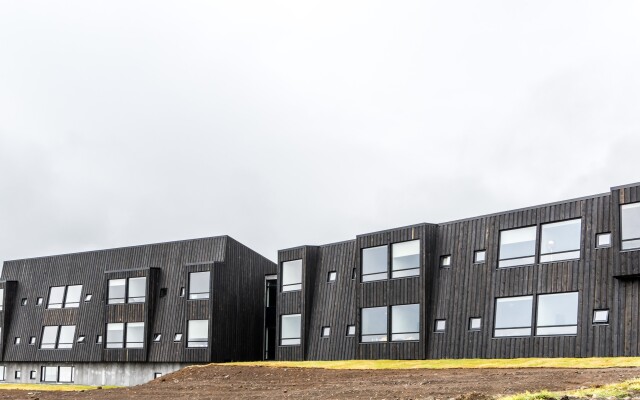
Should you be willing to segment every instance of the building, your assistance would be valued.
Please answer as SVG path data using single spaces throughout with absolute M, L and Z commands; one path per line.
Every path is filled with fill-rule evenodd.
M 275 332 L 275 309 L 264 310 L 265 277 L 276 274 L 277 265 L 227 236 L 11 261 L 5 261 L 0 284 L 0 379 L 10 382 L 34 383 L 38 382 L 101 385 L 129 385 L 142 383 L 190 364 L 263 359 L 264 350 L 262 334 L 267 311 L 273 314 L 271 323 Z
M 304 246 L 278 251 L 279 271 L 277 302 L 278 336 L 276 360 L 289 360 L 488 358 L 640 356 L 640 183 L 612 188 L 608 193 L 440 224 L 422 224 L 360 235 L 353 240 L 319 246 Z

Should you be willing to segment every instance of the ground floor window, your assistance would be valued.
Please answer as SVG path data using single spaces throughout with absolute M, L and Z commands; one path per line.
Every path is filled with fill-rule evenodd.
M 288 315 L 281 315 L 280 338 L 280 346 L 291 345 L 301 345 L 301 314 L 290 314 Z
M 0 366 L 0 381 L 5 381 L 5 375 L 6 367 L 4 366 Z
M 58 383 L 72 383 L 74 380 L 74 367 L 64 366 L 41 366 L 41 382 Z

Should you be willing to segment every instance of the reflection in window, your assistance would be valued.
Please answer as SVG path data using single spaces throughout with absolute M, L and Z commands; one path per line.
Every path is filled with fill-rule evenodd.
M 187 343 L 187 347 L 208 347 L 208 320 L 188 320 Z
M 290 314 L 288 315 L 282 315 L 281 318 L 280 343 L 281 346 L 290 345 L 300 345 L 301 341 L 301 314 Z
M 527 336 L 531 335 L 532 314 L 532 306 L 533 296 L 522 296 L 518 297 L 500 298 L 496 299 L 496 307 L 495 328 L 494 337 L 521 336 Z
M 609 310 L 605 309 L 606 310 L 594 310 L 593 317 L 593 323 L 596 324 L 607 324 L 609 321 Z
M 72 325 L 70 326 L 43 326 L 40 349 L 70 349 L 73 347 L 76 325 Z
M 282 292 L 291 291 L 296 291 L 302 289 L 302 260 L 300 259 L 282 263 Z
M 391 306 L 391 341 L 415 341 L 419 340 L 419 323 L 420 319 L 419 310 L 419 304 L 410 304 L 406 305 Z
M 411 241 L 392 244 L 392 278 L 398 278 L 412 276 L 418 276 L 420 273 L 420 239 Z
M 66 287 L 64 286 L 60 286 L 56 287 L 50 287 L 49 299 L 47 307 L 51 309 L 56 308 L 62 308 L 64 300 L 64 295 Z
M 536 242 L 536 226 L 531 227 L 521 228 L 515 229 L 500 231 L 499 263 L 497 267 L 501 268 L 524 265 L 534 264 L 535 260 Z
M 124 304 L 126 300 L 126 279 L 112 279 L 108 281 L 108 304 Z
M 373 307 L 371 308 L 362 308 L 361 313 L 361 342 L 365 343 L 372 342 L 387 342 L 387 307 Z
M 58 330 L 59 326 L 43 326 L 40 349 L 55 349 L 56 347 L 57 338 Z
M 189 299 L 195 300 L 196 299 L 208 299 L 210 296 L 210 271 L 202 271 L 200 272 L 193 272 L 189 274 Z
M 362 276 L 361 278 L 362 282 L 374 281 L 379 280 L 383 280 L 388 278 L 388 245 L 381 246 L 362 249 Z
M 540 262 L 550 262 L 574 259 L 580 258 L 581 226 L 581 219 L 570 220 L 546 224 L 542 224 L 541 237 Z
M 577 333 L 578 292 L 567 293 L 548 294 L 538 296 L 538 302 L 536 328 L 536 335 L 576 335 Z
M 124 323 L 108 323 L 107 326 L 106 344 L 106 348 L 110 349 L 113 348 L 123 348 L 124 342 Z
M 112 279 L 108 280 L 108 304 L 140 303 L 144 303 L 146 299 L 146 277 L 132 277 L 134 278 Z
M 66 295 L 64 305 L 65 308 L 77 308 L 79 307 L 82 289 L 82 285 L 73 285 L 67 287 Z
M 144 303 L 146 295 L 146 277 L 137 277 L 135 278 L 129 278 L 128 283 L 128 303 Z
M 144 348 L 144 322 L 131 322 L 126 324 L 126 348 Z
M 636 249 L 640 248 L 640 203 L 634 203 L 630 204 L 621 205 L 621 228 L 622 250 Z

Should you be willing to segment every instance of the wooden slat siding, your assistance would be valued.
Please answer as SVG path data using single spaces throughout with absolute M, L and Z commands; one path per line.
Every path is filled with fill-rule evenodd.
M 9 336 L 8 336 L 11 326 L 13 311 L 16 302 L 15 301 L 17 289 L 17 281 L 0 281 L 0 288 L 4 288 L 3 309 L 0 313 L 0 322 L 2 331 L 0 335 L 0 360 L 6 348 L 9 341 Z
M 227 252 L 235 259 L 230 262 L 237 270 L 243 270 L 245 261 L 250 266 L 239 278 L 247 281 L 247 287 L 257 281 L 263 293 L 264 274 L 275 272 L 275 265 L 248 249 L 228 251 L 227 244 L 234 239 L 224 236 L 208 238 L 20 260 L 4 262 L 3 279 L 19 282 L 14 296 L 18 303 L 11 306 L 13 316 L 6 333 L 9 338 L 20 336 L 23 344 L 6 346 L 3 350 L 3 360 L 10 362 L 44 361 L 67 362 L 94 362 L 109 361 L 192 362 L 193 349 L 186 349 L 186 322 L 190 312 L 192 316 L 210 315 L 209 301 L 204 301 L 198 305 L 188 306 L 186 298 L 179 297 L 180 287 L 188 288 L 186 271 L 192 263 L 224 263 Z M 106 321 L 134 322 L 143 320 L 145 324 L 147 342 L 145 350 L 104 350 Z M 148 278 L 146 303 L 142 304 L 106 305 L 108 277 L 141 276 L 147 274 Z M 44 324 L 76 324 L 76 335 L 86 335 L 86 344 L 75 343 L 72 350 L 38 350 Z M 47 310 L 46 306 L 50 287 L 83 284 L 80 309 Z M 236 330 L 236 341 L 248 349 L 261 348 L 262 330 L 256 331 Z M 244 318 L 238 313 L 238 299 L 218 306 L 228 325 Z M 217 355 L 222 359 L 235 359 L 238 354 L 256 354 L 253 359 L 261 359 L 261 350 L 255 353 L 233 344 Z M 203 357 L 197 349 L 197 362 L 211 362 L 211 356 L 206 349 Z M 220 283 L 229 282 L 229 286 L 238 288 L 232 277 L 224 273 Z M 184 333 L 183 341 L 177 344 L 172 341 L 174 333 Z M 150 341 L 154 333 L 162 333 L 162 341 L 158 343 Z M 37 337 L 37 346 L 28 345 L 30 335 Z M 252 285 L 251 290 L 234 292 L 243 296 L 255 291 Z M 20 298 L 28 298 L 28 306 L 20 307 Z M 45 299 L 42 306 L 35 306 L 37 296 Z M 160 288 L 167 288 L 167 296 L 159 298 Z M 103 344 L 95 344 L 97 335 L 103 335 Z M 93 295 L 91 302 L 84 302 L 84 296 L 89 293 Z M 255 307 L 262 312 L 262 302 L 255 302 Z

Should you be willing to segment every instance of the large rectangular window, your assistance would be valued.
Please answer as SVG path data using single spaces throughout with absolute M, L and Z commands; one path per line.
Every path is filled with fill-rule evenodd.
M 193 300 L 198 299 L 209 299 L 210 295 L 210 271 L 204 271 L 200 272 L 193 272 L 189 274 L 189 296 L 188 298 Z
M 533 296 L 520 296 L 522 297 L 496 298 L 496 307 L 495 326 L 494 337 L 521 336 L 531 336 L 532 312 Z
M 82 290 L 82 285 L 73 285 L 67 287 L 66 294 L 64 302 L 64 308 L 77 308 L 79 307 Z
M 51 366 L 41 366 L 41 382 L 66 383 L 72 383 L 74 380 L 74 367 L 68 366 L 53 367 Z
M 541 236 L 540 263 L 576 259 L 580 258 L 581 230 L 581 219 L 570 220 L 545 224 L 542 225 Z
M 391 306 L 391 341 L 419 341 L 419 336 L 420 308 L 419 304 L 409 304 L 407 305 L 403 305 Z
M 282 284 L 282 292 L 291 291 L 296 291 L 302 289 L 302 260 L 300 259 L 282 263 L 282 272 L 281 276 Z
M 76 325 L 72 325 L 70 326 L 44 326 L 42 332 L 40 348 L 43 349 L 71 349 L 73 346 L 75 335 Z
M 578 292 L 571 292 L 569 293 L 561 293 L 541 295 L 538 296 L 538 302 L 536 326 L 536 335 L 577 335 Z
M 110 279 L 108 282 L 108 304 L 124 304 L 126 301 L 126 279 Z
M 536 226 L 500 231 L 499 263 L 497 267 L 502 268 L 533 264 L 535 263 L 536 242 Z
M 106 348 L 110 349 L 115 348 L 123 348 L 124 342 L 124 323 L 107 323 L 106 342 Z
M 380 246 L 362 249 L 362 282 L 364 282 L 388 279 L 388 245 Z
M 208 320 L 188 320 L 187 341 L 187 347 L 197 348 L 206 347 L 208 346 Z
M 301 314 L 290 314 L 288 315 L 281 315 L 280 343 L 281 346 L 290 345 L 301 345 Z
M 146 298 L 146 277 L 138 277 L 134 278 L 128 278 L 128 295 L 127 299 L 128 303 L 144 303 Z
M 108 304 L 140 303 L 144 303 L 146 299 L 146 277 L 135 277 L 131 278 L 111 279 L 108 282 Z
M 144 348 L 144 322 L 131 322 L 127 323 L 107 323 L 106 342 L 106 349 L 116 349 L 125 347 L 128 348 Z
M 126 348 L 144 348 L 144 322 L 131 322 L 126 324 Z
M 640 203 L 629 204 L 621 205 L 621 237 L 622 241 L 621 246 L 622 250 L 640 249 Z
M 53 309 L 56 308 L 61 308 L 63 307 L 65 291 L 67 286 L 58 286 L 56 287 L 51 287 L 50 290 L 48 303 L 47 308 Z
M 392 278 L 398 278 L 412 276 L 418 276 L 420 273 L 420 239 L 411 241 L 396 243 L 392 244 Z
M 361 342 L 365 343 L 372 342 L 387 342 L 387 331 L 388 327 L 387 316 L 387 307 L 373 307 L 371 308 L 362 308 L 361 313 Z

